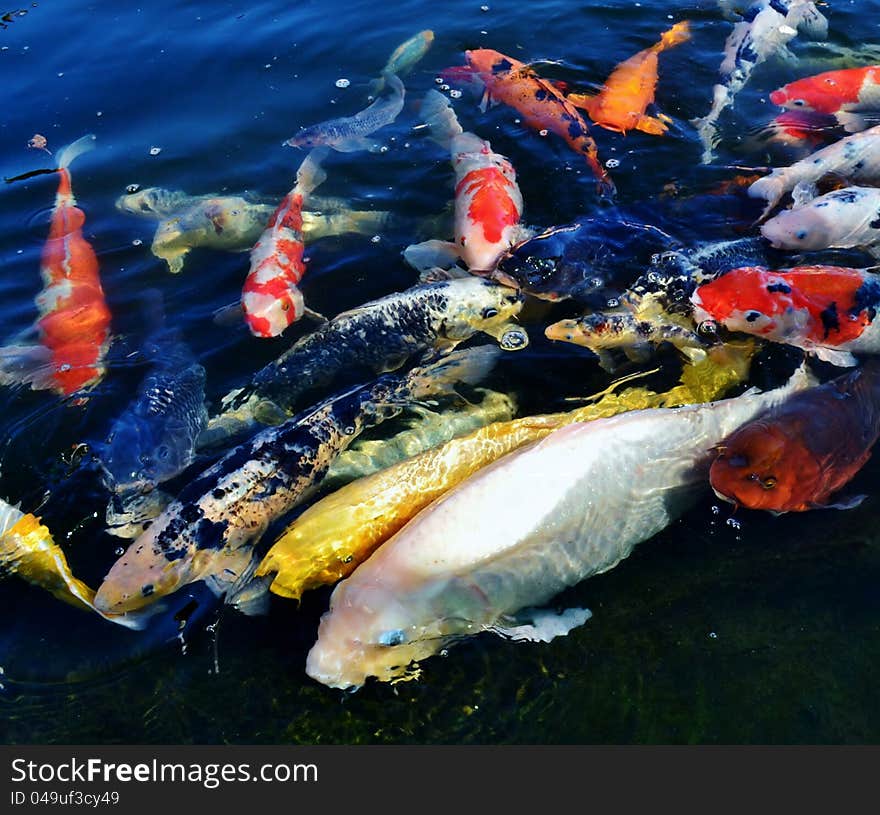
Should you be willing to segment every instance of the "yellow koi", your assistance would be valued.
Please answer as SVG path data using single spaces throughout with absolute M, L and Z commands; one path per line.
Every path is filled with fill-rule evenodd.
M 617 394 L 614 389 L 628 379 L 621 380 L 593 397 L 593 402 L 569 412 L 525 417 L 503 422 L 497 422 L 342 487 L 311 506 L 287 527 L 265 556 L 254 574 L 259 578 L 275 574 L 270 588 L 273 593 L 298 600 L 306 590 L 335 582 L 348 575 L 380 545 L 429 504 L 476 471 L 517 448 L 540 439 L 563 425 L 612 416 L 626 411 L 707 402 L 719 397 L 729 388 L 745 378 L 756 344 L 750 342 L 709 348 L 704 359 L 685 367 L 679 384 L 663 394 L 640 387 L 631 387 Z

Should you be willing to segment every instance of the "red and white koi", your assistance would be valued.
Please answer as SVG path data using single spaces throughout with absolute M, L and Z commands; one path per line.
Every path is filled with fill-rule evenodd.
M 250 268 L 243 287 L 241 302 L 246 322 L 252 334 L 258 337 L 276 337 L 304 314 L 305 308 L 303 297 L 298 285 L 305 271 L 303 231 L 303 205 L 306 198 L 327 177 L 320 164 L 331 148 L 323 146 L 312 149 L 300 166 L 294 187 L 282 200 L 271 217 L 267 226 L 250 253 Z
M 106 369 L 103 360 L 108 343 L 111 318 L 100 280 L 97 255 L 82 233 L 86 215 L 77 206 L 72 191 L 69 165 L 76 157 L 93 148 L 95 137 L 90 133 L 64 148 L 59 155 L 59 182 L 47 240 L 43 248 L 40 268 L 44 287 L 34 300 L 41 315 L 35 324 L 40 344 L 10 346 L 0 350 L 0 383 L 29 383 L 33 389 L 50 389 L 62 395 L 69 395 L 93 386 L 104 377 Z
M 876 113 L 880 110 L 880 64 L 828 71 L 794 81 L 770 93 L 770 101 L 774 104 L 790 110 L 810 111 L 820 114 L 832 115 L 849 132 L 857 132 L 866 128 L 863 112 L 868 111 Z
M 824 360 L 843 367 L 856 365 L 853 353 L 880 354 L 880 320 L 876 319 L 880 306 L 880 275 L 854 268 L 831 266 L 801 266 L 774 272 L 764 267 L 744 267 L 732 270 L 712 281 L 697 287 L 691 298 L 697 323 L 709 320 L 731 331 L 738 331 L 800 348 Z
M 523 201 L 512 164 L 506 157 L 493 151 L 489 142 L 472 133 L 463 130 L 449 101 L 435 89 L 426 93 L 422 108 L 423 121 L 430 127 L 432 138 L 449 151 L 456 178 L 454 209 L 454 243 L 432 240 L 407 247 L 403 255 L 409 264 L 422 271 L 438 266 L 452 265 L 460 258 L 472 272 L 485 272 L 493 270 L 500 256 L 513 245 L 531 234 L 520 223 L 523 207 Z

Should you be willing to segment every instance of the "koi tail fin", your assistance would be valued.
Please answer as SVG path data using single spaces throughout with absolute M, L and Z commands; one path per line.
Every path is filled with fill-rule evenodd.
M 691 35 L 689 21 L 685 20 L 674 25 L 662 35 L 660 40 L 654 47 L 657 52 L 671 48 L 684 42 L 690 39 Z
M 463 133 L 463 129 L 458 120 L 450 101 L 437 90 L 431 89 L 425 94 L 421 109 L 421 117 L 425 124 L 429 127 L 431 138 L 442 147 L 448 150 L 454 137 Z
M 402 387 L 411 400 L 420 400 L 454 391 L 456 386 L 461 383 L 473 385 L 481 381 L 493 368 L 501 351 L 494 345 L 482 345 L 454 351 L 436 360 L 412 369 L 403 379 Z
M 571 104 L 580 109 L 585 110 L 592 120 L 594 110 L 599 98 L 597 94 L 585 93 L 571 93 L 566 96 L 567 101 L 571 102 Z
M 55 369 L 52 363 L 51 350 L 40 344 L 32 345 L 12 345 L 0 347 L 0 385 L 28 385 L 34 390 L 43 390 L 56 389 L 57 385 L 54 376 Z
M 63 148 L 58 155 L 58 170 L 67 169 L 72 162 L 80 155 L 93 149 L 95 145 L 96 136 L 93 134 L 87 134 Z
M 296 177 L 296 187 L 304 199 L 326 180 L 326 172 L 320 164 L 332 150 L 329 146 L 322 145 L 314 148 L 308 153 L 298 169 Z

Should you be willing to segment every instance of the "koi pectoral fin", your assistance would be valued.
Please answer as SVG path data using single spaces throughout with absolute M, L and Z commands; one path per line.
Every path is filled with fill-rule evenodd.
M 417 271 L 421 273 L 436 269 L 450 269 L 456 265 L 460 256 L 459 250 L 455 244 L 447 241 L 429 240 L 408 246 L 403 250 L 403 256 L 406 263 Z
M 349 136 L 333 143 L 334 150 L 345 153 L 359 151 L 380 152 L 381 145 L 369 138 L 361 136 Z
M 831 504 L 816 504 L 810 505 L 816 509 L 830 509 L 847 510 L 857 508 L 868 496 L 864 494 L 860 494 L 849 497 L 843 498 Z
M 583 625 L 592 615 L 591 610 L 580 608 L 570 608 L 559 613 L 549 609 L 531 609 L 523 610 L 517 614 L 514 622 L 521 620 L 530 620 L 526 622 L 507 626 L 503 625 L 491 625 L 488 629 L 506 638 L 518 641 L 549 642 L 559 636 L 564 636 L 574 629 Z

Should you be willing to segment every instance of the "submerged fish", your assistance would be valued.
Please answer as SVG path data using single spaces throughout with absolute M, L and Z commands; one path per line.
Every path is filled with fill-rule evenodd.
M 335 457 L 364 429 L 399 414 L 406 404 L 452 389 L 459 381 L 476 382 L 486 374 L 497 354 L 497 349 L 475 348 L 450 355 L 434 365 L 414 369 L 405 374 L 389 374 L 320 402 L 276 427 L 266 429 L 234 449 L 184 487 L 175 500 L 127 550 L 112 567 L 94 597 L 97 609 L 117 613 L 139 609 L 187 584 L 203 579 L 218 596 L 232 593 L 243 586 L 255 566 L 252 548 L 269 525 L 306 498 L 318 485 Z
M 117 207 L 122 211 L 159 220 L 151 247 L 154 255 L 166 261 L 172 274 L 181 272 L 187 256 L 192 249 L 205 248 L 230 252 L 250 251 L 261 235 L 278 204 L 256 199 L 248 194 L 229 196 L 207 195 L 191 196 L 182 191 L 159 188 L 147 188 L 136 193 L 123 195 L 117 201 Z M 310 195 L 301 214 L 303 239 L 308 242 L 331 236 L 350 234 L 374 235 L 386 228 L 392 219 L 388 211 L 352 210 L 345 201 L 337 198 L 322 198 Z
M 517 350 L 529 344 L 526 332 L 513 321 L 523 306 L 523 294 L 476 276 L 460 279 L 420 285 L 367 303 L 338 315 L 298 341 L 286 352 L 256 373 L 247 387 L 229 393 L 223 400 L 220 415 L 211 418 L 199 445 L 211 445 L 231 435 L 287 416 L 306 393 L 326 387 L 339 378 L 357 372 L 373 375 L 397 369 L 415 355 L 431 350 L 447 351 L 480 331 L 497 339 L 504 350 Z
M 880 321 L 875 320 L 880 304 L 880 275 L 854 268 L 829 266 L 803 266 L 777 271 L 756 266 L 731 270 L 715 280 L 699 286 L 691 297 L 696 321 L 710 320 L 726 328 L 801 348 L 823 360 L 842 366 L 852 366 L 856 363 L 853 353 L 880 354 Z
M 834 174 L 853 183 L 865 182 L 869 183 L 880 179 L 880 124 L 867 130 L 850 135 L 819 150 L 787 167 L 775 169 L 769 174 L 751 184 L 748 190 L 749 197 L 763 199 L 767 202 L 762 215 L 762 220 L 774 208 L 786 192 L 790 192 L 799 184 L 814 184 L 827 175 Z
M 712 448 L 743 423 L 807 385 L 807 375 L 801 369 L 787 385 L 765 393 L 753 392 L 711 403 L 633 411 L 609 418 L 570 424 L 486 466 L 426 508 L 335 587 L 306 662 L 306 674 L 330 687 L 357 689 L 371 676 L 385 682 L 411 679 L 419 675 L 418 663 L 466 637 L 488 630 L 516 640 L 548 641 L 584 623 L 591 612 L 572 608 L 560 615 L 540 608 L 567 587 L 615 567 L 639 543 L 652 537 L 681 515 L 706 486 Z
M 403 107 L 405 95 L 405 90 L 402 81 L 394 74 L 382 75 L 391 93 L 377 99 L 365 109 L 349 117 L 336 118 L 305 128 L 284 143 L 290 147 L 311 148 L 325 145 L 341 152 L 352 152 L 360 150 L 379 151 L 379 145 L 368 137 L 381 128 L 394 122 Z
M 94 135 L 86 135 L 61 150 L 58 161 L 59 184 L 52 213 L 49 234 L 42 251 L 40 270 L 44 286 L 35 299 L 40 316 L 35 324 L 39 340 L 39 345 L 8 346 L 0 349 L 0 383 L 28 383 L 33 389 L 49 389 L 66 396 L 91 388 L 102 379 L 106 371 L 104 356 L 109 343 L 111 316 L 102 288 L 97 257 L 92 247 L 82 234 L 85 218 L 72 193 L 69 166 L 75 158 L 94 147 Z
M 553 301 L 571 299 L 593 306 L 604 305 L 610 292 L 628 284 L 650 264 L 653 255 L 680 246 L 679 242 L 660 228 L 643 222 L 635 212 L 615 207 L 562 226 L 554 226 L 517 244 L 502 256 L 491 276 L 500 282 L 519 289 L 533 297 Z
M 438 412 L 422 408 L 412 408 L 413 417 L 407 427 L 389 438 L 375 439 L 359 438 L 333 462 L 322 484 L 322 490 L 331 489 L 386 468 L 490 423 L 512 419 L 515 412 L 515 400 L 507 394 L 478 388 L 472 397 L 475 401 L 461 401 Z
M 328 152 L 328 147 L 313 148 L 302 162 L 297 172 L 295 185 L 280 202 L 250 253 L 250 267 L 242 289 L 241 304 L 246 324 L 254 336 L 266 338 L 278 336 L 305 313 L 305 304 L 298 285 L 305 271 L 303 224 L 302 213 L 305 200 L 327 177 L 321 165 Z
M 179 474 L 194 461 L 195 440 L 207 424 L 207 410 L 205 406 L 205 368 L 197 362 L 177 331 L 164 329 L 148 338 L 141 353 L 150 363 L 150 371 L 143 379 L 134 398 L 114 421 L 104 442 L 98 446 L 98 455 L 107 488 L 118 494 L 148 492 Z
M 763 149 L 777 146 L 798 150 L 797 158 L 802 158 L 807 153 L 829 144 L 848 134 L 844 129 L 835 116 L 800 110 L 786 110 L 767 123 L 753 130 L 743 144 L 749 152 L 757 152 Z
M 201 247 L 234 252 L 250 249 L 259 237 L 274 209 L 271 205 L 251 202 L 237 196 L 204 198 L 197 203 L 182 208 L 160 221 L 154 236 L 151 248 L 154 255 L 166 261 L 172 274 L 181 272 L 187 255 L 192 249 Z
M 825 507 L 850 509 L 866 497 L 858 496 L 830 503 L 837 492 L 853 479 L 868 460 L 880 433 L 880 367 L 872 359 L 863 367 L 793 396 L 739 429 L 720 443 L 709 476 L 712 488 L 719 497 L 743 507 L 780 513 L 805 511 Z
M 447 72 L 451 80 L 467 78 L 478 83 L 484 89 L 483 110 L 489 102 L 502 102 L 518 111 L 527 126 L 536 131 L 550 131 L 563 139 L 569 147 L 584 158 L 598 182 L 600 193 L 607 196 L 614 195 L 614 185 L 604 166 L 599 160 L 597 144 L 590 134 L 589 126 L 575 106 L 550 82 L 541 78 L 534 70 L 524 63 L 491 49 L 476 49 L 465 51 L 467 67 Z
M 876 256 L 880 256 L 880 188 L 851 186 L 821 195 L 803 205 L 782 211 L 762 224 L 761 233 L 775 248 L 799 251 L 820 250 L 830 248 L 861 248 Z
M 437 266 L 451 266 L 460 258 L 470 271 L 478 273 L 492 270 L 501 254 L 520 239 L 528 236 L 529 232 L 520 224 L 523 208 L 523 201 L 513 166 L 507 158 L 493 151 L 489 142 L 472 133 L 463 130 L 448 99 L 436 90 L 426 92 L 421 111 L 422 119 L 429 126 L 433 139 L 449 151 L 455 173 L 454 218 L 454 240 L 450 242 L 432 240 L 407 247 L 403 254 L 408 263 L 421 271 Z
M 719 117 L 724 110 L 733 104 L 735 96 L 747 83 L 755 67 L 775 55 L 789 57 L 787 44 L 797 36 L 799 30 L 814 38 L 823 39 L 827 36 L 828 22 L 811 0 L 755 0 L 748 7 L 727 38 L 724 48 L 724 58 L 719 68 L 719 78 L 713 89 L 713 99 L 711 109 L 704 117 L 693 120 L 703 147 L 702 163 L 707 164 L 713 160 L 715 148 L 720 138 L 717 130 Z
M 664 115 L 651 116 L 647 114 L 647 109 L 654 101 L 658 75 L 658 54 L 691 38 L 688 20 L 677 23 L 664 33 L 656 44 L 638 53 L 617 65 L 596 95 L 570 93 L 566 96 L 574 105 L 586 111 L 594 123 L 606 129 L 624 134 L 629 130 L 637 130 L 654 135 L 664 135 L 672 119 Z
M 664 406 L 668 407 L 718 398 L 746 376 L 754 344 L 732 344 L 713 348 L 698 364 L 686 365 L 679 384 L 665 393 L 655 393 L 644 388 L 630 387 L 619 393 L 612 391 L 629 379 L 622 379 L 585 405 L 569 412 L 535 416 L 496 422 L 345 485 L 315 503 L 290 524 L 262 560 L 256 574 L 272 579 L 271 592 L 298 600 L 306 590 L 334 582 L 350 574 L 371 553 L 431 503 L 470 476 L 507 453 L 544 437 L 555 429 L 569 423 L 595 420 L 627 411 Z
M 433 30 L 422 30 L 397 46 L 389 57 L 384 67 L 380 73 L 380 77 L 371 83 L 371 93 L 375 95 L 381 92 L 385 86 L 385 77 L 390 74 L 399 78 L 408 74 L 412 69 L 425 55 L 433 43 L 435 36 Z

